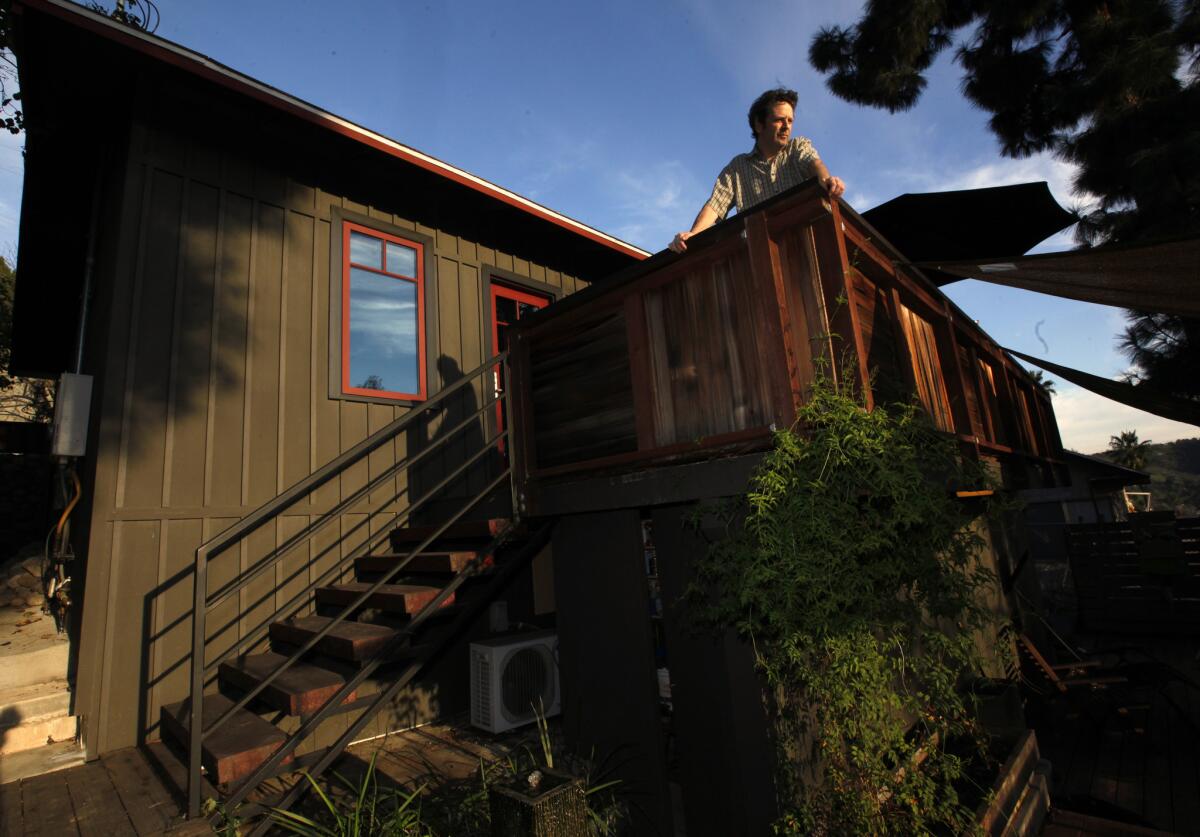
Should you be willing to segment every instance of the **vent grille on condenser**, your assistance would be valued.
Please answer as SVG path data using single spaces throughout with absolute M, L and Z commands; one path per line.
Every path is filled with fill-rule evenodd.
M 492 725 L 492 717 L 491 712 L 492 700 L 490 692 L 491 686 L 491 669 L 489 657 L 484 653 L 474 652 L 472 656 L 472 677 L 473 681 L 471 711 L 472 724 L 489 729 Z
M 553 697 L 549 692 L 549 672 L 543 649 L 530 647 L 516 651 L 506 660 L 501 679 L 501 686 L 504 711 L 514 720 L 534 717 L 534 709 L 549 704 Z

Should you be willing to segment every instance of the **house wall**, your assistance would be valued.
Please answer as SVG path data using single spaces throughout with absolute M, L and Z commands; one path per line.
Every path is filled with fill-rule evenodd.
M 329 150 L 306 167 L 285 166 L 264 139 L 256 152 L 253 130 L 220 140 L 181 128 L 149 109 L 134 121 L 127 145 L 113 160 L 116 191 L 108 195 L 100 233 L 103 242 L 85 371 L 98 376 L 87 490 L 90 513 L 77 697 L 89 757 L 156 737 L 159 707 L 187 696 L 190 666 L 192 579 L 195 548 L 268 499 L 404 413 L 407 408 L 329 398 L 330 252 L 338 211 L 355 213 L 432 239 L 427 278 L 430 391 L 440 388 L 432 360 L 445 356 L 467 371 L 481 364 L 486 350 L 483 265 L 569 294 L 585 283 L 529 260 L 530 252 L 510 252 L 455 236 L 440 221 L 396 215 L 386 196 L 369 198 L 345 183 L 364 183 L 360 172 L 351 176 Z M 373 533 L 408 501 L 387 498 L 407 488 L 402 476 L 309 545 L 302 547 L 208 618 L 213 647 L 224 648 L 272 614 L 293 592 L 360 542 L 361 534 L 320 555 L 375 509 L 387 511 Z M 332 482 L 210 565 L 210 592 L 404 455 L 410 440 L 401 438 Z M 434 681 L 412 689 L 386 724 L 415 723 L 439 715 L 449 699 Z M 436 418 L 424 431 L 437 435 Z

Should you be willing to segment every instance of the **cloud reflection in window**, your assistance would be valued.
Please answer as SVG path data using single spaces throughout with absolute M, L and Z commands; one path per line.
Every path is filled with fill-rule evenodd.
M 420 389 L 417 290 L 415 283 L 351 267 L 350 273 L 349 342 L 350 384 L 356 387 L 402 393 L 418 393 Z

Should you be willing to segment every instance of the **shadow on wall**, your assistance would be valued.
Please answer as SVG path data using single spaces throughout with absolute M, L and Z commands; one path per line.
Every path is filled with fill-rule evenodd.
M 500 457 L 494 446 L 480 456 L 494 431 L 497 420 L 493 405 L 480 412 L 480 405 L 486 402 L 481 383 L 465 386 L 442 402 L 439 409 L 428 411 L 410 427 L 407 436 L 407 449 L 411 455 L 443 443 L 444 449 L 425 458 L 410 470 L 409 483 L 411 501 L 425 500 L 413 515 L 413 523 L 436 523 L 445 517 L 438 510 L 451 502 L 471 496 L 484 488 L 491 477 L 499 472 Z M 465 376 L 456 360 L 444 354 L 435 361 L 443 390 L 459 381 Z M 477 460 L 445 486 L 438 488 L 440 483 L 477 455 Z M 455 432 L 455 428 L 477 414 L 478 418 Z

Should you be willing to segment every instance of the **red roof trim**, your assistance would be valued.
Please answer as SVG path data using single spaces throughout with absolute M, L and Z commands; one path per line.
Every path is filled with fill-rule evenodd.
M 23 6 L 58 17 L 150 56 L 305 120 L 472 189 L 626 255 L 639 259 L 646 259 L 650 253 L 444 162 L 341 118 L 165 39 L 130 29 L 99 14 L 62 0 L 17 0 L 16 7 Z

